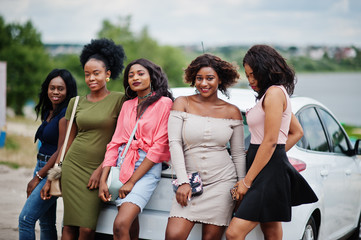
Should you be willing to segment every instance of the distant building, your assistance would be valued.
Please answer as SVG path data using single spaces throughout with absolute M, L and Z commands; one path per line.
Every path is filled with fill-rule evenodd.
M 309 51 L 308 53 L 310 58 L 314 60 L 321 60 L 325 54 L 325 49 L 322 47 L 310 47 Z
M 63 54 L 80 54 L 82 49 L 84 45 L 82 44 L 44 44 L 45 47 L 50 54 L 51 56 L 55 56 Z

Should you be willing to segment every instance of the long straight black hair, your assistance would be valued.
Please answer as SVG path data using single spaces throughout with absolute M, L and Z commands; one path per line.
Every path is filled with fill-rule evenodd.
M 131 66 L 138 64 L 142 66 L 148 70 L 150 77 L 152 91 L 156 93 L 153 96 L 149 97 L 138 106 L 138 113 L 142 113 L 146 108 L 158 100 L 163 96 L 168 97 L 174 101 L 174 98 L 172 94 L 169 89 L 168 83 L 168 79 L 166 75 L 161 68 L 161 67 L 146 59 L 142 58 L 133 61 L 126 66 L 124 73 L 124 79 L 123 83 L 125 91 L 126 100 L 132 99 L 137 97 L 137 93 L 131 90 L 129 86 L 128 77 Z
M 65 108 L 68 104 L 71 98 L 77 96 L 77 87 L 75 79 L 69 71 L 65 69 L 53 69 L 47 76 L 45 80 L 41 86 L 41 90 L 39 94 L 39 101 L 35 108 L 36 113 L 38 119 L 40 113 L 42 122 L 43 120 L 44 122 L 47 111 L 53 110 L 52 118 L 61 112 L 61 110 Z M 66 96 L 63 102 L 61 102 L 54 110 L 50 100 L 48 96 L 48 88 L 51 80 L 57 77 L 61 77 L 65 83 L 66 87 Z

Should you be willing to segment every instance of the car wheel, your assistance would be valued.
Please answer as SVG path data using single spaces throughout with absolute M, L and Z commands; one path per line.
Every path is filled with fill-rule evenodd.
M 317 238 L 317 230 L 315 221 L 313 217 L 311 216 L 306 225 L 305 228 L 303 235 L 302 240 L 316 240 Z

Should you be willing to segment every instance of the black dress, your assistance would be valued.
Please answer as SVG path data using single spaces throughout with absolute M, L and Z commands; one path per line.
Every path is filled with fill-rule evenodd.
M 317 197 L 306 181 L 289 162 L 285 150 L 285 145 L 278 144 L 270 160 L 254 180 L 251 187 L 242 200 L 240 205 L 235 214 L 236 217 L 251 221 L 263 222 L 282 221 L 286 222 L 291 221 L 291 206 L 295 206 L 308 203 L 312 203 L 318 201 Z M 251 144 L 248 150 L 247 157 L 247 171 L 248 171 L 255 157 L 259 145 Z

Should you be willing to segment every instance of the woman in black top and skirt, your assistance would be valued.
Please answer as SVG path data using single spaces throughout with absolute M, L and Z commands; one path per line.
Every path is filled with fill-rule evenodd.
M 264 45 L 255 45 L 246 54 L 243 61 L 246 75 L 252 89 L 258 93 L 257 98 L 258 102 L 252 109 L 247 112 L 247 120 L 251 134 L 251 143 L 247 153 L 246 162 L 247 175 L 235 185 L 235 198 L 241 202 L 226 232 L 227 240 L 244 239 L 259 223 L 265 239 L 282 239 L 282 222 L 291 221 L 291 207 L 302 204 L 316 202 L 318 198 L 306 181 L 294 168 L 289 162 L 286 153 L 303 135 L 302 127 L 292 112 L 289 97 L 293 92 L 295 84 L 295 73 L 287 64 L 281 55 L 271 47 Z

